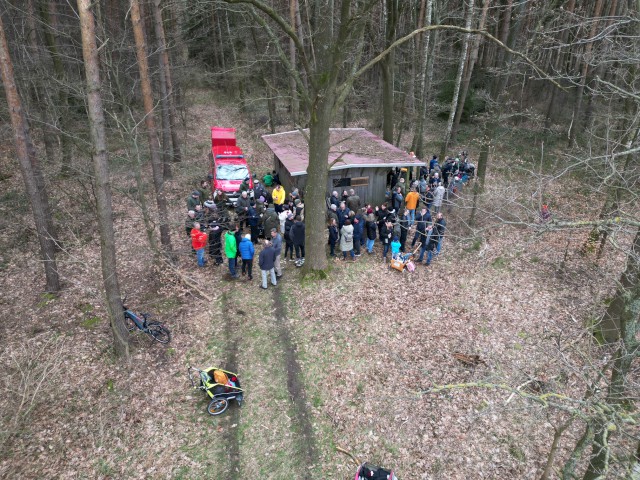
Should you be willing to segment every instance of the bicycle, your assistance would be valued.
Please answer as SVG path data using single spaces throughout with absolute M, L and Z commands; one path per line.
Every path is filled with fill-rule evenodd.
M 141 313 L 140 316 L 137 315 L 125 305 L 126 298 L 123 302 L 124 320 L 128 331 L 131 332 L 137 328 L 148 335 L 154 340 L 163 344 L 167 344 L 171 339 L 171 332 L 159 322 L 155 321 L 148 321 L 149 313 Z

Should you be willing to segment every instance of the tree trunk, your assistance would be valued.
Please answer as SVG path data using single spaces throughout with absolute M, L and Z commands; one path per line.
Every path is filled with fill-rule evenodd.
M 168 67 L 168 60 L 166 66 L 162 55 L 162 51 L 164 39 L 164 30 L 162 26 L 162 17 L 160 13 L 160 9 L 157 4 L 159 0 L 154 0 L 150 3 L 153 15 L 153 23 L 158 52 L 158 85 L 160 92 L 160 111 L 162 139 L 162 164 L 164 168 L 164 176 L 165 180 L 171 178 L 171 160 L 173 156 L 173 145 L 171 141 L 171 122 L 169 119 L 169 96 L 167 88 L 167 79 L 165 67 Z
M 640 319 L 639 311 L 640 297 L 640 229 L 638 229 L 632 248 L 628 256 L 626 269 L 621 276 L 618 289 L 603 318 L 602 329 L 603 336 L 610 342 L 620 339 L 620 345 L 615 355 L 607 397 L 607 405 L 618 406 L 630 401 L 627 391 L 631 388 L 627 384 L 633 361 L 640 355 L 640 345 L 636 340 Z M 592 454 L 586 471 L 582 480 L 595 480 L 605 478 L 608 472 L 611 455 L 608 438 L 616 432 L 610 426 L 615 426 L 614 419 L 609 419 L 604 411 L 596 423 L 594 438 L 592 444 Z
M 38 113 L 40 126 L 45 150 L 45 161 L 51 163 L 55 162 L 55 154 L 56 150 L 55 146 L 58 142 L 58 136 L 54 128 L 55 107 L 46 88 L 42 84 L 43 75 L 35 74 L 30 82 L 31 88 L 30 96 L 31 104 L 26 107 Z M 40 53 L 40 48 L 38 42 L 38 29 L 36 23 L 36 9 L 34 6 L 34 0 L 27 0 L 26 22 L 27 26 L 26 39 L 30 50 L 27 56 L 28 68 L 35 72 L 42 67 L 43 63 Z
M 328 173 L 328 157 L 330 145 L 330 129 L 333 106 L 335 99 L 335 92 L 325 91 L 323 95 L 318 97 L 310 121 L 309 158 L 309 165 L 307 171 L 307 185 L 305 193 L 305 202 L 310 205 L 318 208 L 308 208 L 305 217 L 306 231 L 305 246 L 307 259 L 305 266 L 308 270 L 318 272 L 326 270 L 327 266 L 327 260 L 325 248 L 326 243 L 325 210 Z
M 44 36 L 46 47 L 51 57 L 55 78 L 58 83 L 57 100 L 57 105 L 54 109 L 54 113 L 56 121 L 55 124 L 59 131 L 59 135 L 61 150 L 62 175 L 70 175 L 73 171 L 72 166 L 73 144 L 70 131 L 69 97 L 67 87 L 67 74 L 58 43 L 58 35 L 60 35 L 60 28 L 56 1 L 47 1 L 45 6 L 41 6 L 41 15 L 44 26 Z
M 95 179 L 95 193 L 97 204 L 97 212 L 101 243 L 101 260 L 102 272 L 112 332 L 114 337 L 114 349 L 117 356 L 128 358 L 129 354 L 128 331 L 124 323 L 123 310 L 119 286 L 116 263 L 116 252 L 113 222 L 113 215 L 105 130 L 105 123 L 102 103 L 99 64 L 96 41 L 94 17 L 90 9 L 90 0 L 78 0 L 78 6 L 81 28 L 84 61 L 87 84 L 87 103 L 89 114 L 91 137 L 93 145 L 93 167 Z
M 582 66 L 580 82 L 577 89 L 573 112 L 571 125 L 569 133 L 569 146 L 573 146 L 576 141 L 576 137 L 579 126 L 583 123 L 580 118 L 582 107 L 583 96 L 589 70 L 589 66 L 591 59 L 591 54 L 594 42 L 590 41 L 585 44 Z M 596 0 L 594 11 L 594 17 L 595 21 L 592 21 L 591 27 L 588 38 L 592 38 L 596 35 L 603 4 L 603 0 Z
M 422 52 L 423 52 L 420 67 L 420 78 L 419 93 L 420 93 L 418 114 L 416 119 L 412 144 L 412 149 L 418 158 L 424 158 L 424 126 L 426 122 L 427 107 L 428 103 L 430 82 L 428 80 L 433 70 L 433 52 L 430 53 L 430 49 L 434 51 L 434 46 L 436 39 L 437 31 L 431 31 L 426 34 Z M 433 9 L 434 0 L 428 0 L 426 10 L 424 26 L 430 26 L 432 21 Z
M 471 34 L 466 34 L 464 40 L 463 47 L 460 53 L 458 69 L 453 95 L 450 108 L 450 112 L 444 140 L 441 151 L 441 157 L 444 157 L 449 147 L 451 139 L 454 120 L 459 101 L 459 97 L 467 56 Z M 472 26 L 474 14 L 474 0 L 468 0 L 465 27 L 468 31 Z
M 471 78 L 478 56 L 481 37 L 475 35 L 467 67 L 465 69 L 465 73 L 458 105 L 456 109 L 456 113 L 451 134 L 451 143 L 456 143 L 456 138 L 469 89 Z M 491 0 L 484 0 L 480 22 L 478 28 L 480 30 L 484 30 L 486 23 L 487 13 Z
M 508 0 L 500 22 L 496 27 L 499 31 L 499 39 L 502 43 L 507 44 L 510 32 L 512 14 L 513 4 L 513 0 Z M 495 45 L 491 46 L 496 52 L 494 61 L 494 67 L 500 69 L 508 63 L 505 59 L 506 52 L 501 48 L 499 48 Z M 491 92 L 494 99 L 498 97 L 501 93 L 500 85 L 505 74 L 498 72 L 498 74 L 493 76 L 492 87 Z
M 394 85 L 395 55 L 393 51 L 380 62 L 380 66 L 382 75 L 382 98 L 383 116 L 382 120 L 383 130 L 383 139 L 387 142 L 393 144 L 394 122 Z M 389 47 L 395 39 L 399 14 L 399 0 L 386 0 L 386 13 L 387 19 L 386 23 L 385 44 L 385 48 Z
M 289 75 L 290 92 L 291 98 L 290 105 L 292 124 L 294 129 L 298 125 L 300 120 L 299 113 L 299 102 L 296 81 L 293 75 Z M 291 65 L 295 68 L 297 63 L 296 56 L 296 48 L 294 40 L 290 38 L 289 43 L 289 53 Z M 290 20 L 292 28 L 296 23 L 296 16 L 297 0 L 290 0 Z
M 489 152 L 491 141 L 495 133 L 493 124 L 485 126 L 485 131 L 482 140 L 478 159 L 478 163 L 476 173 L 476 180 L 473 187 L 473 201 L 471 213 L 469 221 L 470 226 L 475 226 L 477 210 L 480 195 L 483 193 L 484 189 L 487 167 L 489 156 Z
M 186 24 L 184 16 L 184 8 L 185 8 L 183 0 L 169 1 L 168 6 L 171 18 L 171 34 L 172 42 L 178 55 L 172 58 L 177 59 L 177 65 L 184 65 L 187 63 L 189 56 L 188 46 L 183 37 L 182 32 L 186 31 Z M 215 32 L 211 37 L 212 41 L 215 41 Z
M 565 431 L 571 426 L 575 419 L 575 417 L 571 417 L 564 423 L 560 427 L 556 428 L 554 426 L 554 434 L 552 443 L 547 460 L 544 471 L 539 480 L 549 480 L 551 477 L 553 466 L 560 442 L 560 440 Z
M 160 153 L 159 144 L 153 109 L 153 99 L 146 50 L 146 45 L 138 0 L 131 0 L 131 17 L 136 47 L 136 57 L 138 62 L 145 115 L 145 121 L 150 151 L 150 155 L 153 174 L 153 181 L 156 193 L 156 200 L 160 224 L 160 233 L 161 245 L 167 255 L 172 256 L 172 250 L 168 220 L 167 205 L 164 190 L 164 184 L 162 164 Z
M 152 5 L 154 20 L 156 41 L 158 42 L 159 54 L 160 76 L 165 78 L 166 104 L 168 118 L 169 134 L 171 141 L 172 162 L 181 162 L 181 144 L 177 129 L 177 122 L 178 116 L 176 106 L 173 83 L 172 73 L 165 35 L 161 10 L 160 8 L 161 0 L 153 0 Z
M 36 152 L 31 139 L 25 114 L 15 81 L 13 66 L 4 30 L 4 25 L 0 15 L 0 68 L 15 141 L 16 155 L 19 161 L 27 193 L 31 206 L 42 258 L 44 265 L 46 281 L 46 290 L 50 292 L 56 292 L 60 290 L 60 284 L 55 255 L 56 242 L 48 196 Z
M 591 127 L 594 116 L 593 117 L 594 105 L 594 93 L 591 88 L 589 91 L 587 105 L 585 109 L 584 119 L 581 128 L 585 129 Z M 608 14 L 606 16 L 602 30 L 606 31 L 610 28 L 614 21 L 617 9 L 617 0 L 612 0 L 610 6 Z M 604 77 L 605 73 L 605 66 L 608 66 L 608 62 L 601 61 L 595 73 L 595 77 Z M 611 45 L 607 43 L 604 46 L 605 50 L 599 54 L 604 58 L 611 58 Z M 594 75 L 590 75 L 587 81 L 588 84 L 592 84 Z
M 547 108 L 545 120 L 545 128 L 550 128 L 552 119 L 554 118 L 557 104 L 557 98 L 559 91 L 558 87 L 552 86 L 552 94 Z M 557 75 L 565 57 L 565 49 L 559 49 L 556 55 L 554 70 Z M 562 45 L 566 45 L 569 34 L 569 28 L 563 28 L 559 38 L 559 43 Z M 575 8 L 576 0 L 570 0 L 566 8 L 567 18 L 574 14 L 573 13 Z
M 574 447 L 574 448 L 564 465 L 562 473 L 562 480 L 575 480 L 576 476 L 575 471 L 578 463 L 588 446 L 593 441 L 594 435 L 593 429 L 590 423 L 587 423 L 583 434 Z

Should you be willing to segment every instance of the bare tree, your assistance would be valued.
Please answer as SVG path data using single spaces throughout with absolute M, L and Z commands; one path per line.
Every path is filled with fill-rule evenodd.
M 151 5 L 153 12 L 155 36 L 158 43 L 159 55 L 160 79 L 160 84 L 163 89 L 162 95 L 163 111 L 163 130 L 167 130 L 167 135 L 171 139 L 164 140 L 164 132 L 163 135 L 163 143 L 167 143 L 164 148 L 170 155 L 173 162 L 180 162 L 182 157 L 180 141 L 177 129 L 177 120 L 178 116 L 175 101 L 172 70 L 166 41 L 161 8 L 161 0 L 153 0 Z
M 44 179 L 35 148 L 32 142 L 27 121 L 15 80 L 13 66 L 1 16 L 0 17 L 0 68 L 7 102 L 9 107 L 16 151 L 32 210 L 46 278 L 46 290 L 50 292 L 56 292 L 60 290 L 60 283 L 55 255 L 56 245 L 54 239 L 55 235 L 49 201 Z
M 155 119 L 153 97 L 148 65 L 146 42 L 140 12 L 140 6 L 138 0 L 131 0 L 131 18 L 136 46 L 136 57 L 138 62 L 147 133 L 153 174 L 153 181 L 156 193 L 156 201 L 160 223 L 160 235 L 161 245 L 167 255 L 172 255 L 172 250 L 168 219 L 167 205 L 164 190 L 163 165 L 160 154 L 160 148 Z
M 441 151 L 441 156 L 443 157 L 448 149 L 452 134 L 455 119 L 458 108 L 460 91 L 464 74 L 468 51 L 471 38 L 471 34 L 466 34 L 463 43 L 463 48 L 461 49 L 458 68 L 450 110 L 445 137 Z M 465 25 L 466 29 L 470 30 L 473 23 L 475 8 L 474 0 L 468 0 Z
M 588 38 L 584 47 L 584 51 L 579 85 L 576 91 L 576 95 L 571 125 L 569 132 L 569 141 L 570 145 L 575 144 L 577 132 L 582 122 L 579 118 L 581 114 L 584 91 L 588 76 L 591 59 L 591 54 L 593 47 L 594 38 L 596 35 L 604 1 L 602 0 L 596 0 L 594 8 L 594 13 Z
M 93 150 L 92 154 L 98 222 L 101 242 L 101 260 L 102 274 L 111 326 L 114 339 L 114 350 L 118 356 L 128 358 L 129 354 L 128 331 L 124 323 L 123 309 L 118 279 L 115 240 L 113 224 L 113 213 L 106 140 L 104 115 L 102 103 L 98 51 L 95 32 L 95 23 L 89 0 L 78 0 L 78 8 L 80 20 L 83 50 L 83 55 L 87 85 L 87 101 Z

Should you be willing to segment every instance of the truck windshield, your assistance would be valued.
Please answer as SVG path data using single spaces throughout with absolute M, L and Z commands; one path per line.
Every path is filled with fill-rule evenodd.
M 216 169 L 216 178 L 220 180 L 243 180 L 250 175 L 249 174 L 247 167 L 242 165 L 218 165 Z

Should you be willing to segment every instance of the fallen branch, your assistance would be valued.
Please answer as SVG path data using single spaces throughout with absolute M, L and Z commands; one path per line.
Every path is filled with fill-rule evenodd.
M 468 366 L 476 366 L 481 363 L 485 365 L 487 364 L 481 359 L 479 355 L 469 355 L 458 352 L 454 352 L 453 355 L 457 360 Z
M 181 272 L 178 268 L 173 265 L 166 259 L 165 259 L 164 263 L 185 285 L 191 289 L 196 291 L 199 295 L 208 301 L 212 303 L 214 299 L 201 289 L 197 283 Z
M 355 455 L 348 451 L 338 446 L 336 446 L 336 450 L 350 457 L 356 464 L 359 467 L 362 463 Z

